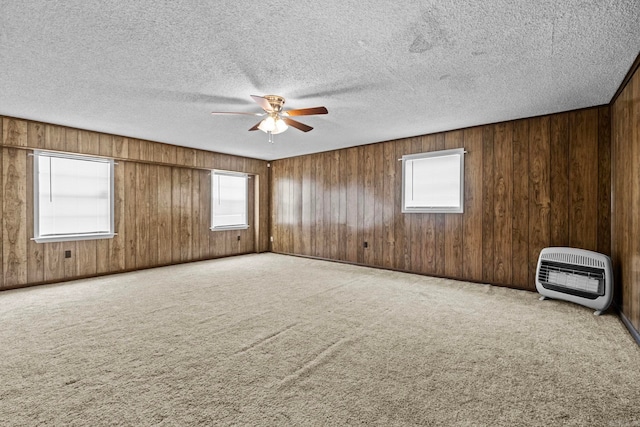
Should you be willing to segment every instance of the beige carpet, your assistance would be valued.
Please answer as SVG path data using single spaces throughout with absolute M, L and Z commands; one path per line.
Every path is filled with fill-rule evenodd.
M 640 350 L 614 314 L 595 317 L 588 308 L 557 301 L 539 302 L 535 293 L 272 254 L 261 254 L 209 261 L 0 293 L 0 426 L 29 425 L 156 425 L 160 426 L 217 425 L 541 425 L 640 426 Z

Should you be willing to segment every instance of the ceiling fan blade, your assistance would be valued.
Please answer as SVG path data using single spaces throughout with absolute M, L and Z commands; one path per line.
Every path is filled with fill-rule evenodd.
M 287 117 L 282 117 L 282 120 L 288 125 L 296 128 L 304 132 L 308 132 L 314 128 L 294 120 Z
M 251 128 L 250 127 L 249 131 L 255 131 L 260 129 L 258 127 L 262 122 L 263 121 L 259 122 Z
M 243 115 L 258 116 L 262 116 L 265 114 L 263 113 L 258 113 L 240 112 L 211 112 L 212 115 Z
M 271 105 L 266 98 L 260 96 L 252 95 L 251 94 L 251 98 L 262 108 L 267 112 L 269 112 L 273 111 Z
M 328 114 L 328 110 L 323 106 L 319 107 L 315 107 L 311 108 L 299 109 L 289 110 L 283 113 L 288 116 L 304 116 L 311 115 Z

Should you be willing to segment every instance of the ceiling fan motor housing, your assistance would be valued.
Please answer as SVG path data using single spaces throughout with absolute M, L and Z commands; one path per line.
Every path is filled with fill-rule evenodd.
M 265 95 L 264 98 L 268 101 L 272 108 L 274 112 L 280 112 L 285 102 L 285 100 L 283 97 L 275 95 Z

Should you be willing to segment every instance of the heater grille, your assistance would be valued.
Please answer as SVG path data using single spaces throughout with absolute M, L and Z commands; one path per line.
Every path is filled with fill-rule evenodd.
M 591 299 L 604 295 L 604 286 L 605 278 L 603 270 L 594 268 L 548 261 L 541 261 L 540 270 L 538 278 L 542 285 L 546 288 L 568 293 Z
M 601 268 L 601 269 L 605 268 L 605 264 L 602 260 L 588 256 L 573 253 L 559 252 L 551 252 L 547 253 L 544 253 L 540 255 L 541 260 L 555 261 L 568 264 Z

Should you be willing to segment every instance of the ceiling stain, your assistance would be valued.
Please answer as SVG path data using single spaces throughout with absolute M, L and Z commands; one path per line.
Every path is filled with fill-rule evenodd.
M 438 17 L 439 12 L 434 8 L 422 13 L 420 18 L 413 26 L 414 39 L 409 48 L 409 53 L 422 53 L 427 52 L 437 47 L 452 47 L 454 44 L 453 40 L 448 36 L 446 29 L 442 26 Z
M 425 39 L 424 34 L 418 34 L 409 48 L 409 52 L 414 53 L 422 53 L 432 49 L 434 46 L 434 44 Z

